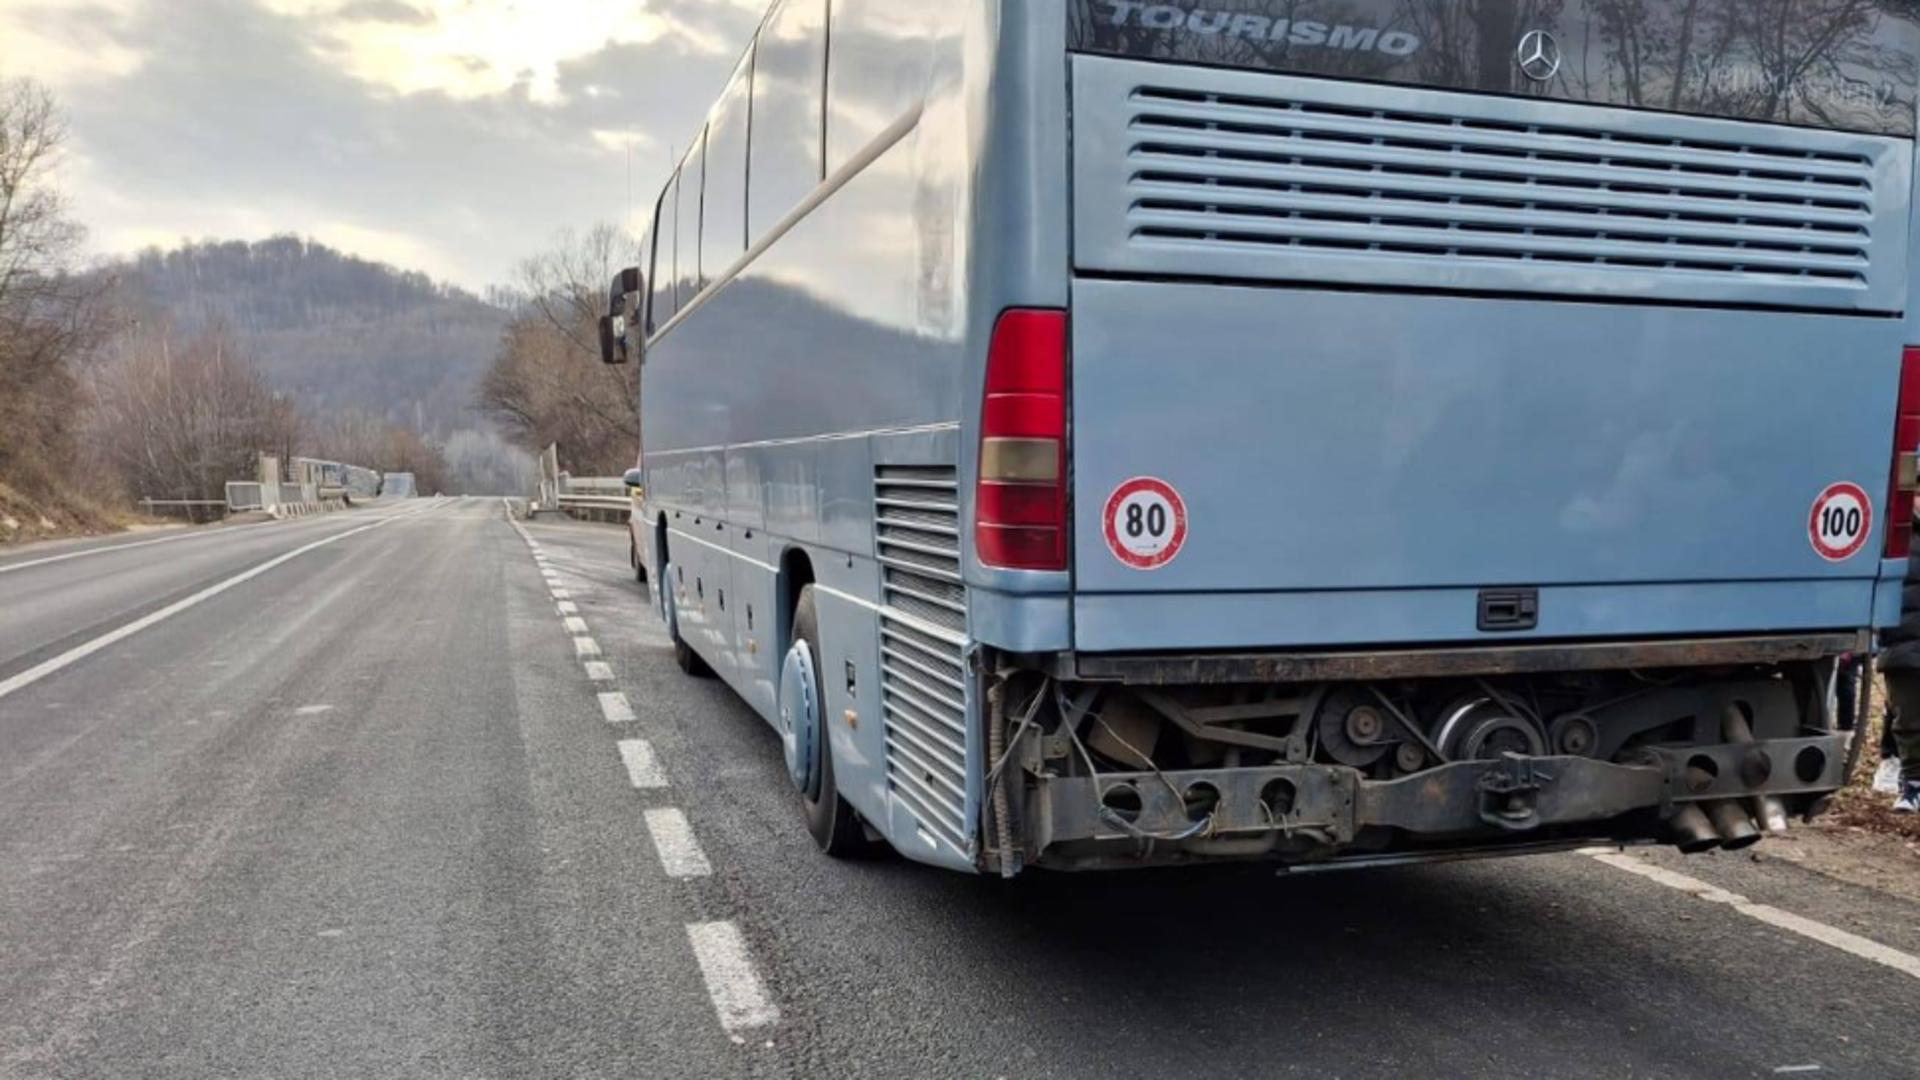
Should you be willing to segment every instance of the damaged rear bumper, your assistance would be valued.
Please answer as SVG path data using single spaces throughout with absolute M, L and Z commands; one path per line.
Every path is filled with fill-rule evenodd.
M 1301 863 L 1341 860 L 1343 856 L 1426 852 L 1438 858 L 1461 846 L 1495 845 L 1525 852 L 1545 843 L 1582 839 L 1630 842 L 1668 840 L 1703 813 L 1735 806 L 1739 816 L 1765 829 L 1768 811 L 1794 796 L 1825 795 L 1843 786 L 1849 736 L 1832 735 L 1647 750 L 1628 764 L 1556 755 L 1453 762 L 1396 780 L 1368 781 L 1359 770 L 1339 765 L 1301 764 L 1159 772 L 1102 773 L 1097 781 L 1083 777 L 1043 777 L 1029 802 L 1027 847 L 1035 864 L 1071 868 L 1167 863 L 1222 858 L 1269 858 Z

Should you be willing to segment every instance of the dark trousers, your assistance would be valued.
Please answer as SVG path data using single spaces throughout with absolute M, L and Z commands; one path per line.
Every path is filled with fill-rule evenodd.
M 1920 782 L 1920 670 L 1894 670 L 1885 673 L 1889 697 L 1888 732 L 1894 743 L 1897 754 L 1903 764 L 1903 780 L 1907 782 Z

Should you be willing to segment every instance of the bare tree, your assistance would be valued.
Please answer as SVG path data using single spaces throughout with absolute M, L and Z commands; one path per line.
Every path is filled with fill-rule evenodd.
M 600 225 L 583 234 L 563 233 L 549 250 L 523 261 L 518 274 L 522 300 L 502 336 L 500 351 L 481 389 L 481 408 L 497 419 L 516 442 L 531 451 L 558 443 L 564 468 L 577 473 L 616 474 L 633 464 L 641 441 L 638 366 L 607 367 L 600 359 L 596 322 L 606 309 L 607 287 L 617 270 L 633 261 L 632 243 L 616 226 Z
M 167 498 L 219 499 L 227 482 L 256 475 L 256 455 L 266 451 L 289 457 L 302 446 L 303 423 L 293 404 L 270 388 L 250 359 L 238 351 L 226 333 L 216 330 L 185 341 L 177 341 L 169 326 L 136 327 L 123 335 L 110 357 L 95 374 L 89 446 L 101 465 L 117 474 L 132 493 Z
M 107 281 L 81 278 L 73 272 L 85 231 L 70 218 L 66 201 L 51 181 L 65 138 L 65 126 L 51 94 L 32 82 L 0 82 L 0 479 L 29 490 L 49 490 L 73 457 L 73 420 L 80 413 L 76 366 L 105 329 Z

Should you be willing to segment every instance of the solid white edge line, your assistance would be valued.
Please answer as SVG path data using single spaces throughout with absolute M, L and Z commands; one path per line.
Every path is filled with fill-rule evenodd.
M 108 545 L 0 566 L 0 575 L 26 569 L 59 563 L 95 555 L 101 555 L 187 540 L 226 536 L 270 525 L 285 524 L 283 519 L 214 529 L 203 529 L 141 541 Z
M 421 513 L 430 508 L 384 518 L 376 522 L 324 538 L 264 562 L 134 621 L 73 648 L 0 683 L 0 700 L 98 652 L 313 551 Z
M 780 1018 L 779 1010 L 772 1002 L 754 968 L 742 934 L 733 922 L 718 921 L 687 925 L 687 934 L 721 1026 L 730 1033 L 777 1024 Z
M 624 693 L 615 691 L 598 693 L 599 706 L 606 721 L 611 724 L 633 723 L 637 717 Z
M 1745 897 L 1679 873 L 1649 864 L 1629 855 L 1613 853 L 1592 854 L 1595 860 L 1686 893 L 1708 902 L 1725 904 L 1744 915 L 1916 978 L 1920 978 L 1920 958 L 1820 922 L 1764 904 L 1755 903 Z
M 695 838 L 685 814 L 677 808 L 668 807 L 645 810 L 643 817 L 664 871 L 670 878 L 681 879 L 711 876 L 711 865 Z
M 646 790 L 667 788 L 668 783 L 653 753 L 651 746 L 646 740 L 634 739 L 618 741 L 617 746 L 632 785 L 635 789 Z

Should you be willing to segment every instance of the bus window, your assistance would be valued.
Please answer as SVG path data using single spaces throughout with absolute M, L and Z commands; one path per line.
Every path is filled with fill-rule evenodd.
M 757 241 L 799 205 L 824 179 L 823 130 L 826 53 L 826 0 L 786 0 L 777 7 L 761 31 L 753 71 L 751 142 L 748 212 L 750 237 Z
M 679 304 L 684 307 L 701 290 L 703 283 L 700 261 L 700 242 L 705 150 L 705 133 L 701 132 L 679 169 L 678 237 L 675 275 Z
M 747 140 L 753 54 L 750 50 L 735 72 L 713 114 L 707 137 L 702 240 L 702 271 L 709 280 L 727 271 L 746 249 Z
M 826 148 L 826 171 L 830 175 L 877 139 L 894 122 L 909 112 L 925 93 L 931 54 L 929 43 L 936 27 L 952 17 L 941 10 L 941 5 L 902 3 L 898 0 L 835 0 L 832 8 Z
M 678 216 L 677 211 L 678 175 L 669 181 L 656 210 L 655 274 L 652 280 L 652 322 L 650 328 L 655 333 L 673 318 L 678 309 L 674 277 L 676 238 Z

